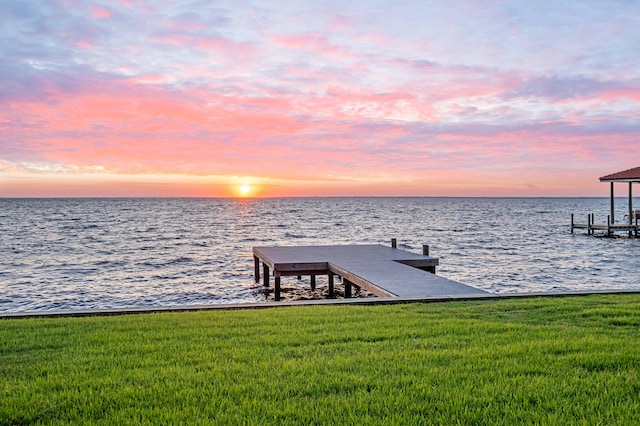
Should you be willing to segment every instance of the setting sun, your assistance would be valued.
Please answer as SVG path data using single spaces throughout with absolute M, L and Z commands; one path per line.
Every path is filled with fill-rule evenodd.
M 240 186 L 239 190 L 241 195 L 245 196 L 249 194 L 251 190 L 251 189 L 250 185 L 246 184 L 244 184 Z
M 252 176 L 234 176 L 229 178 L 228 177 L 227 195 L 236 198 L 252 198 L 259 197 L 263 190 L 264 182 L 262 182 L 260 177 Z

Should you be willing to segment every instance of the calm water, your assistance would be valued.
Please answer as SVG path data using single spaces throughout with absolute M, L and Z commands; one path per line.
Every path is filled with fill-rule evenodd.
M 494 293 L 596 289 L 640 289 L 640 239 L 607 239 L 569 233 L 570 213 L 576 213 L 580 218 L 593 211 L 598 222 L 605 220 L 609 208 L 608 199 L 342 198 L 304 198 L 244 200 L 220 199 L 0 199 L 0 312 L 207 304 L 260 301 L 264 299 L 253 279 L 252 245 L 298 245 L 388 243 L 392 237 L 398 238 L 398 247 L 421 253 L 422 243 L 430 245 L 432 255 L 440 258 L 439 274 Z M 627 199 L 619 199 L 617 218 L 622 218 Z

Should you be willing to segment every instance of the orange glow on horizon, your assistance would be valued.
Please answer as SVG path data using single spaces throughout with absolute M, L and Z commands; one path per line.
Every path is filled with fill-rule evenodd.
M 120 175 L 101 172 L 78 172 L 46 170 L 41 166 L 38 171 L 22 172 L 18 170 L 8 171 L 0 181 L 0 197 L 196 197 L 215 198 L 219 197 L 241 199 L 281 197 L 420 196 L 606 196 L 608 187 L 601 184 L 593 177 L 597 172 L 570 173 L 541 176 L 534 173 L 524 174 L 516 179 L 507 171 L 500 172 L 490 171 L 482 173 L 461 170 L 451 171 L 429 171 L 428 177 L 402 178 L 395 179 L 388 177 L 375 180 L 375 175 L 366 179 L 351 176 L 340 179 L 330 179 L 325 176 L 307 179 L 284 179 L 272 176 L 258 175 L 231 176 L 227 175 L 143 174 Z

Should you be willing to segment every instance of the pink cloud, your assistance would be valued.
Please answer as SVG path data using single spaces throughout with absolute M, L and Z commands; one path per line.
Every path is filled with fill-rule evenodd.
M 354 53 L 351 49 L 331 43 L 324 35 L 316 33 L 309 33 L 296 36 L 273 36 L 272 41 L 279 46 L 303 52 L 307 55 L 321 55 L 333 62 L 342 59 L 357 59 L 363 56 L 360 54 Z
M 341 15 L 333 14 L 331 18 L 328 26 L 330 30 L 335 31 L 341 31 L 355 24 L 355 19 L 351 18 Z
M 191 49 L 192 48 L 217 54 L 221 54 L 229 56 L 253 56 L 256 52 L 251 43 L 240 42 L 236 42 L 217 36 L 196 36 L 186 33 L 175 33 L 153 38 L 151 41 L 158 44 L 167 44 L 175 46 L 179 46 Z
M 94 49 L 94 46 L 90 43 L 86 41 L 79 41 L 75 43 L 76 46 L 85 49 Z
M 208 37 L 206 38 L 200 38 L 195 41 L 194 46 L 199 49 L 207 51 L 218 52 L 222 51 L 228 54 L 241 55 L 255 55 L 256 52 L 251 43 L 234 42 L 221 37 Z
M 388 121 L 384 116 L 398 102 L 414 103 L 415 99 L 409 94 L 342 93 L 335 96 L 315 98 L 316 106 L 309 111 L 287 96 L 253 97 L 239 94 L 232 96 L 203 88 L 168 92 L 160 87 L 123 82 L 86 81 L 73 98 L 60 90 L 50 95 L 53 107 L 35 102 L 25 102 L 13 113 L 22 117 L 23 121 L 39 125 L 39 136 L 30 144 L 37 153 L 57 162 L 100 164 L 122 171 L 133 170 L 140 172 L 174 172 L 184 170 L 200 173 L 259 173 L 276 177 L 322 176 L 322 170 L 331 170 L 337 175 L 359 170 L 368 174 L 385 173 L 401 163 L 403 172 L 421 176 L 427 163 L 430 170 L 457 170 L 503 164 L 505 158 L 514 158 L 519 167 L 537 167 L 543 157 L 546 164 L 581 163 L 586 159 L 597 158 L 598 136 L 587 137 L 576 135 L 580 123 L 563 121 L 545 122 L 507 126 L 426 124 L 416 121 L 404 123 Z M 363 121 L 363 111 L 353 110 L 354 120 L 344 110 L 345 103 L 373 104 L 382 114 Z M 621 135 L 615 131 L 608 136 L 621 141 Z M 309 165 L 302 170 L 297 165 L 303 159 Z M 13 121 L 8 116 L 3 123 Z
M 522 81 L 518 87 L 514 87 L 512 92 L 506 95 L 510 97 L 536 97 L 543 98 L 550 102 L 567 103 L 588 100 L 597 100 L 608 101 L 616 99 L 628 99 L 635 102 L 640 101 L 640 79 L 622 81 L 618 80 L 599 80 L 591 78 L 581 77 L 564 78 L 558 77 L 537 77 Z
M 106 7 L 102 6 L 95 6 L 92 8 L 92 12 L 91 14 L 93 18 L 98 19 L 107 19 L 112 17 L 112 13 L 111 10 Z
M 187 34 L 171 34 L 165 36 L 159 37 L 152 39 L 153 42 L 161 44 L 166 44 L 180 46 L 187 46 L 193 44 L 193 37 Z
M 524 71 L 501 70 L 497 68 L 448 64 L 436 60 L 371 54 L 318 32 L 292 37 L 271 34 L 264 39 L 273 43 L 264 48 L 263 41 L 239 42 L 224 37 L 180 30 L 178 25 L 168 32 L 151 36 L 153 49 L 167 49 L 171 58 L 187 58 L 184 62 L 168 63 L 142 70 L 132 61 L 102 74 L 85 65 L 49 73 L 15 65 L 0 70 L 3 80 L 14 84 L 0 88 L 0 130 L 4 137 L 0 158 L 15 164 L 35 161 L 89 170 L 95 166 L 112 173 L 131 174 L 248 175 L 291 182 L 291 188 L 272 186 L 269 195 L 338 195 L 565 195 L 606 171 L 615 168 L 637 144 L 638 90 L 635 80 L 616 82 L 591 79 L 543 78 Z M 148 46 L 140 45 L 136 55 L 144 58 Z M 135 77 L 121 78 L 116 69 Z M 139 189 L 123 185 L 134 193 Z

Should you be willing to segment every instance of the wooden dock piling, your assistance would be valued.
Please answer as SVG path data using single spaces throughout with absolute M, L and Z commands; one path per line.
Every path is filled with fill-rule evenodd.
M 269 287 L 269 268 L 267 264 L 263 264 L 263 284 L 265 287 Z
M 260 268 L 259 259 L 254 254 L 254 273 L 255 281 L 257 284 L 260 280 Z
M 344 285 L 344 296 L 345 298 L 349 298 L 352 297 L 352 290 L 353 284 L 347 279 L 343 279 Z
M 274 287 L 274 294 L 275 300 L 279 301 L 281 297 L 281 279 L 280 272 L 278 271 L 274 271 L 275 278 L 274 279 L 275 282 Z
M 334 288 L 334 275 L 330 270 L 328 273 L 328 297 L 331 299 L 335 297 Z

